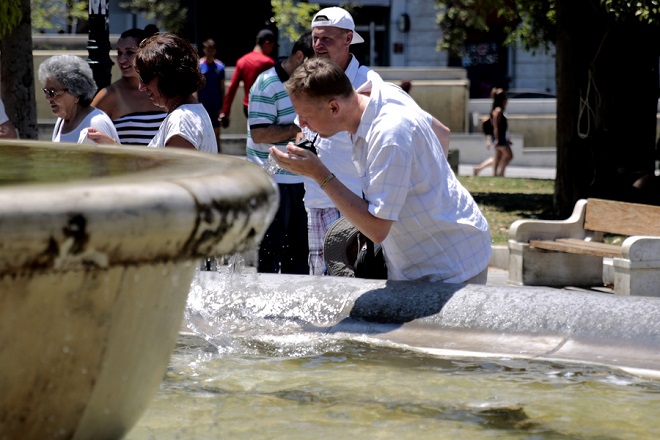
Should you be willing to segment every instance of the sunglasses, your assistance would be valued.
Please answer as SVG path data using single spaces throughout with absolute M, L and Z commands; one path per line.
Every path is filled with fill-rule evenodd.
M 150 83 L 156 75 L 144 72 L 143 73 L 139 73 L 138 76 L 141 83 L 146 85 Z
M 45 96 L 49 98 L 53 98 L 61 95 L 69 91 L 68 90 L 67 88 L 66 88 L 59 90 L 44 88 L 42 90 Z

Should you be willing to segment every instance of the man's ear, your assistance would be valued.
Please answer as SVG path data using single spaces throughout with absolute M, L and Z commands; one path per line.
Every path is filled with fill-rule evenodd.
M 341 105 L 339 101 L 335 98 L 331 98 L 328 103 L 328 105 L 332 114 L 332 115 L 336 116 L 339 113 Z
M 349 30 L 347 30 L 346 35 L 346 39 L 347 39 L 346 43 L 350 46 L 353 38 L 353 31 Z

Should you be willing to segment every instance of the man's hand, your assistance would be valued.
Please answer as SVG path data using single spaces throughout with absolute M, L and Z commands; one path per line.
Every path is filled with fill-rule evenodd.
M 275 147 L 271 147 L 269 151 L 271 155 L 279 167 L 293 173 L 311 178 L 319 183 L 328 175 L 329 171 L 327 168 L 315 154 L 308 150 L 297 146 L 291 142 L 286 147 L 287 152 L 283 152 Z
M 220 113 L 218 120 L 223 128 L 227 128 L 230 124 L 230 120 L 229 116 L 224 114 L 225 113 Z

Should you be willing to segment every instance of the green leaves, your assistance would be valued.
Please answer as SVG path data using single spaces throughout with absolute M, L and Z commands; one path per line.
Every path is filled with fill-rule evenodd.
M 653 25 L 660 25 L 660 0 L 640 0 L 636 1 L 622 0 L 602 0 L 601 3 L 607 12 L 611 14 L 618 20 L 622 20 L 635 19 Z
M 439 50 L 448 50 L 454 54 L 459 53 L 467 37 L 468 32 L 489 32 L 491 22 L 501 26 L 506 35 L 505 44 L 519 44 L 529 51 L 540 48 L 547 50 L 556 38 L 556 0 L 466 0 L 435 0 L 441 11 L 437 17 L 437 22 L 443 32 L 443 36 L 438 45 Z M 604 12 L 617 20 L 636 20 L 652 26 L 660 26 L 660 0 L 599 0 Z
M 296 41 L 309 27 L 313 17 L 320 9 L 318 4 L 302 2 L 294 2 L 291 0 L 271 0 L 271 4 L 275 21 L 279 30 L 279 35 L 292 41 Z
M 22 19 L 21 0 L 5 0 L 0 3 L 0 40 L 9 33 L 19 24 Z
M 186 7 L 182 6 L 180 0 L 129 0 L 131 1 L 121 2 L 120 6 L 128 8 L 134 13 L 143 13 L 149 19 L 154 19 L 157 23 L 159 27 L 175 33 L 182 31 L 184 25 L 185 25 L 188 11 Z

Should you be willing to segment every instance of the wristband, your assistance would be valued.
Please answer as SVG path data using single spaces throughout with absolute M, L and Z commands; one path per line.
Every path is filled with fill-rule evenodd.
M 325 185 L 333 179 L 335 178 L 335 175 L 332 173 L 330 173 L 323 181 L 320 186 L 321 189 L 324 189 Z

